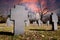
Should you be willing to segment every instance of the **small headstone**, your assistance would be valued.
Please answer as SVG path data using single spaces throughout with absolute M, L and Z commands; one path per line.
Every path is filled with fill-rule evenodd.
M 38 22 L 34 21 L 33 24 L 36 25 L 37 23 Z
M 59 28 L 57 26 L 58 18 L 56 14 L 57 13 L 53 13 L 52 17 L 52 21 L 54 24 L 54 30 L 57 30 Z
M 11 27 L 13 23 L 14 22 L 9 19 L 11 18 L 7 18 L 7 22 L 6 23 L 8 27 Z
M 41 20 L 38 20 L 39 24 L 40 27 L 41 25 Z
M 29 24 L 29 20 L 25 20 L 24 23 L 25 21 L 25 26 L 29 26 L 30 22 Z
M 47 22 L 47 26 L 49 26 L 49 19 Z
M 28 27 L 30 23 L 28 19 L 27 21 L 27 25 Z
M 34 14 L 36 14 L 36 19 L 38 22 L 38 26 L 40 26 L 40 16 L 38 12 Z
M 35 13 L 36 15 L 36 20 L 39 20 L 40 18 L 40 17 L 39 13 Z
M 41 21 L 40 20 L 41 28 L 43 26 L 43 22 Z

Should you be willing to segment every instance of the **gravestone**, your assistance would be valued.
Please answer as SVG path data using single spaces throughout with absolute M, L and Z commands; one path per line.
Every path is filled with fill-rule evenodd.
M 41 24 L 40 25 L 41 22 L 39 13 L 36 13 L 36 19 L 38 22 L 39 27 Z
M 49 19 L 47 22 L 47 26 L 49 26 Z
M 26 8 L 24 6 L 16 5 L 16 7 L 11 10 L 11 20 L 14 20 L 15 22 L 15 35 L 24 34 L 24 29 L 25 25 L 24 21 L 28 19 L 27 15 L 28 13 L 28 11 L 24 9 Z
M 39 24 L 40 27 L 41 25 L 41 20 L 38 20 Z
M 58 18 L 56 13 L 53 13 L 52 17 L 52 21 L 54 24 L 54 30 L 57 30 L 59 28 L 57 26 Z
M 29 19 L 24 21 L 25 22 L 25 26 L 29 26 L 30 22 L 29 23 Z
M 9 19 L 11 18 L 7 18 L 7 19 L 6 23 L 8 27 L 11 27 L 13 23 L 14 22 Z

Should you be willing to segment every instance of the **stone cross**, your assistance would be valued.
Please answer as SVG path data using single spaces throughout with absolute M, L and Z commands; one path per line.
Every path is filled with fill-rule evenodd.
M 15 35 L 22 34 L 24 34 L 24 29 L 25 25 L 24 21 L 28 19 L 27 15 L 28 11 L 24 9 L 26 8 L 24 6 L 16 5 L 16 7 L 11 9 L 11 20 L 12 20 L 16 21 L 14 22 L 15 26 L 14 24 L 15 28 L 14 27 L 15 31 L 14 29 L 15 33 L 14 31 Z

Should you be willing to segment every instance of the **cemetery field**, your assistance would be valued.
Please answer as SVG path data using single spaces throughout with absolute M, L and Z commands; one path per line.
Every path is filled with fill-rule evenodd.
M 41 25 L 41 26 L 36 25 L 38 24 L 30 24 L 30 26 L 25 27 L 25 31 L 40 31 L 51 30 L 52 29 L 51 25 L 47 26 L 46 24 Z
M 15 36 L 9 35 L 1 35 L 0 33 L 0 40 L 60 40 L 60 26 L 58 26 L 58 30 L 56 31 L 45 31 L 47 30 L 51 30 L 52 26 L 51 28 L 51 25 L 47 26 L 48 25 L 44 24 L 40 26 L 36 25 L 32 24 L 34 25 L 30 24 L 30 26 L 26 27 L 25 28 L 25 33 L 22 35 L 13 35 Z M 13 26 L 9 27 L 6 27 L 8 26 L 4 23 L 5 24 L 0 24 L 0 31 L 7 31 L 12 32 Z
M 10 26 L 12 27 L 9 27 L 5 24 L 7 23 L 4 23 L 0 24 L 0 31 L 3 32 L 12 32 L 13 34 L 13 25 Z
M 52 29 L 51 25 L 47 26 L 48 25 L 44 24 L 40 26 L 39 26 L 36 24 L 30 24 L 29 26 L 25 26 L 25 31 L 40 31 L 51 30 Z M 13 32 L 13 25 L 10 27 L 9 27 L 4 23 L 2 24 L 0 24 L 0 31 L 9 32 Z

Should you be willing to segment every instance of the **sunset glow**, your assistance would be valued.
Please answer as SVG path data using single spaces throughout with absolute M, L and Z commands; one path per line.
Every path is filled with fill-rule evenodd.
M 21 4 L 21 3 L 26 7 L 30 9 L 35 12 L 35 11 L 40 12 L 44 10 L 46 7 L 48 11 L 56 10 L 56 9 L 60 8 L 60 0 L 0 0 L 0 10 L 2 14 L 8 14 L 8 13 L 10 9 L 11 8 L 15 5 Z

